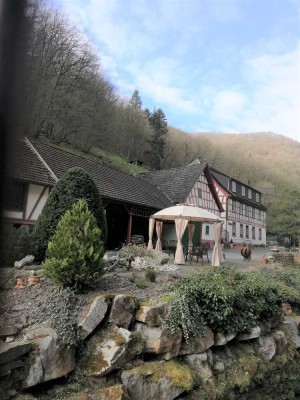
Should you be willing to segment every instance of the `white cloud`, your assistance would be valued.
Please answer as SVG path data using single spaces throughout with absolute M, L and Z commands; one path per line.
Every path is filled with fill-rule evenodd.
M 244 74 L 245 86 L 242 92 L 228 89 L 217 93 L 214 99 L 214 105 L 212 116 L 215 120 L 215 125 L 220 127 L 221 130 L 229 129 L 238 132 L 271 131 L 275 133 L 284 134 L 296 140 L 300 140 L 300 65 L 299 48 L 291 52 L 280 55 L 266 55 L 255 58 L 249 59 L 245 62 L 244 69 Z

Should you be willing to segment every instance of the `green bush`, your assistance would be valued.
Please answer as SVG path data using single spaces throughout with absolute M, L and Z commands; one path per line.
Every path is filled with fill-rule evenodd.
M 87 201 L 89 209 L 96 219 L 99 228 L 101 232 L 101 239 L 105 247 L 106 244 L 106 237 L 107 231 L 106 222 L 101 197 L 97 188 L 94 182 L 86 172 L 80 168 L 71 168 L 65 173 L 57 183 L 51 192 L 41 213 L 34 228 L 34 237 L 37 248 L 35 256 L 39 260 L 44 260 L 48 243 L 53 236 L 59 220 L 73 205 L 76 201 L 82 198 Z
M 65 287 L 70 287 L 78 291 L 95 285 L 103 275 L 105 263 L 103 259 L 104 252 L 103 245 L 101 241 L 101 232 L 97 225 L 96 220 L 92 213 L 88 209 L 87 202 L 81 199 L 73 205 L 72 209 L 67 211 L 58 223 L 54 236 L 48 245 L 47 253 L 47 257 L 43 265 L 43 272 L 47 276 L 54 282 Z
M 246 331 L 256 325 L 258 321 L 263 320 L 276 314 L 279 309 L 278 305 L 284 300 L 292 299 L 298 302 L 300 301 L 300 293 L 261 274 L 242 272 L 236 269 L 229 269 L 225 267 L 221 267 L 200 272 L 197 276 L 183 279 L 173 285 L 169 289 L 175 300 L 171 304 L 165 325 L 173 330 L 180 327 L 187 342 L 190 336 L 197 336 L 202 333 L 203 327 L 207 325 L 214 331 L 227 333 L 240 332 Z
M 154 282 L 156 281 L 157 273 L 154 268 L 149 268 L 148 270 L 147 268 L 145 275 L 146 279 L 150 281 L 150 282 Z
M 14 262 L 22 259 L 27 255 L 34 254 L 34 250 L 32 236 L 32 229 L 28 227 L 24 227 L 16 228 L 11 224 L 3 225 L 1 235 L 1 253 L 0 257 L 2 266 L 13 266 Z

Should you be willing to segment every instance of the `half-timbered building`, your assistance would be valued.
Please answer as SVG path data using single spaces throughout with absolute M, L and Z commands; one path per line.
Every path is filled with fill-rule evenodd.
M 227 242 L 231 241 L 236 244 L 246 243 L 250 245 L 266 245 L 266 209 L 262 203 L 262 193 L 250 185 L 250 181 L 246 184 L 219 171 L 213 167 L 209 167 L 211 172 L 216 189 L 224 210 L 221 215 L 224 222 L 223 238 Z
M 26 138 L 18 143 L 17 148 L 18 163 L 10 165 L 10 184 L 6 191 L 4 220 L 17 226 L 34 224 L 38 217 L 46 201 L 52 187 L 69 168 L 82 167 L 94 181 L 102 197 L 108 224 L 108 248 L 115 248 L 126 242 L 130 243 L 132 235 L 143 235 L 146 241 L 148 237 L 148 217 L 159 210 L 180 203 L 195 204 L 223 218 L 223 237 L 226 242 L 232 241 L 237 244 L 244 242 L 257 245 L 266 243 L 266 209 L 262 204 L 262 193 L 252 187 L 233 178 L 198 160 L 189 165 L 170 169 L 143 173 L 134 176 L 116 169 L 93 157 L 80 155 L 51 144 L 47 144 L 33 139 Z M 213 242 L 212 224 L 195 224 L 194 243 Z M 176 238 L 174 223 L 164 223 L 163 239 L 168 240 Z

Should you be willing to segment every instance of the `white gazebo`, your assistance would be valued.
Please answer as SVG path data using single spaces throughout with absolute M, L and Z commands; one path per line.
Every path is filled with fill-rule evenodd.
M 155 220 L 156 222 L 157 241 L 156 250 L 161 250 L 161 243 L 162 225 L 164 220 L 175 220 L 175 227 L 177 238 L 177 245 L 174 262 L 177 264 L 185 264 L 182 243 L 181 241 L 186 228 L 189 222 L 201 222 L 214 223 L 214 231 L 215 245 L 213 250 L 212 261 L 212 266 L 218 266 L 223 259 L 223 254 L 221 250 L 220 242 L 222 230 L 222 226 L 220 218 L 214 214 L 194 204 L 178 204 L 174 206 L 166 208 L 152 215 L 149 221 L 149 237 L 148 248 L 153 248 L 152 240 Z M 189 224 L 189 243 L 191 243 L 194 230 L 192 224 Z

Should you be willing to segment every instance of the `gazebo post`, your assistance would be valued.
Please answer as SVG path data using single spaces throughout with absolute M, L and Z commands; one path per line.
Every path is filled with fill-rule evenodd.
M 129 215 L 127 229 L 127 234 L 126 243 L 127 245 L 130 244 L 131 240 L 132 224 L 132 215 L 131 211 L 129 211 Z

